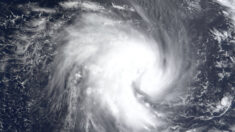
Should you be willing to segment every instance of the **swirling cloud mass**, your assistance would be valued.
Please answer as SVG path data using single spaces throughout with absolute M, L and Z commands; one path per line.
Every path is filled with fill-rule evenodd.
M 176 81 L 179 81 L 180 67 L 182 61 L 177 56 L 172 50 L 168 50 L 168 53 L 163 53 L 163 48 L 151 34 L 145 33 L 136 27 L 133 22 L 120 19 L 117 17 L 111 17 L 115 15 L 113 12 L 105 13 L 106 9 L 100 8 L 103 10 L 92 13 L 83 13 L 76 21 L 73 25 L 66 28 L 67 35 L 65 44 L 62 45 L 55 60 L 55 71 L 49 86 L 50 92 L 53 99 L 53 109 L 58 108 L 65 102 L 68 104 L 68 112 L 65 120 L 64 129 L 77 129 L 89 131 L 93 129 L 98 132 L 111 130 L 132 131 L 140 132 L 157 130 L 165 122 L 159 117 L 158 113 L 152 104 L 155 101 L 163 98 L 168 90 L 172 88 Z

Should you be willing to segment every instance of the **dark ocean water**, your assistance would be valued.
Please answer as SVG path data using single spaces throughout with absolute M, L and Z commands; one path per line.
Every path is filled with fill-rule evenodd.
M 181 43 L 181 45 L 172 45 L 172 49 L 181 51 L 180 55 L 185 57 L 182 73 L 193 69 L 192 73 L 187 82 L 181 90 L 175 89 L 180 91 L 175 99 L 168 102 L 163 99 L 161 103 L 156 103 L 154 106 L 160 111 L 164 111 L 167 116 L 163 119 L 168 124 L 157 131 L 197 131 L 195 132 L 235 131 L 234 102 L 235 75 L 234 68 L 235 56 L 234 23 L 231 15 L 225 15 L 231 13 L 229 8 L 215 1 L 211 0 L 206 1 L 202 0 L 151 0 L 147 1 L 141 0 L 126 1 L 108 0 L 93 0 L 93 1 L 113 11 L 124 20 L 132 20 L 137 23 L 143 28 L 147 27 L 147 31 L 160 34 L 155 36 L 162 44 L 163 50 L 169 48 L 166 44 L 167 40 L 161 32 L 168 34 L 171 41 Z M 62 38 L 69 33 L 63 32 L 64 28 L 75 23 L 81 14 L 89 12 L 96 12 L 91 10 L 86 10 L 79 6 L 69 7 L 63 6 L 66 1 L 58 0 L 43 1 L 35 0 L 14 0 L 8 1 L 0 1 L 0 131 L 7 132 L 15 131 L 20 132 L 31 131 L 36 132 L 65 131 L 86 131 L 76 126 L 80 123 L 78 118 L 74 128 L 64 129 L 64 121 L 66 116 L 69 111 L 67 102 L 61 102 L 60 110 L 51 111 L 51 105 L 55 95 L 51 97 L 47 95 L 48 84 L 53 77 L 53 73 L 56 71 L 54 61 L 56 57 L 60 54 L 60 49 L 67 41 Z M 131 7 L 134 4 L 133 8 L 141 7 L 139 13 L 114 8 L 113 5 Z M 118 127 L 113 124 L 109 125 L 114 127 L 106 127 L 110 131 L 120 131 Z M 88 131 L 96 131 L 96 129 L 91 127 Z M 142 11 L 145 15 L 141 14 Z

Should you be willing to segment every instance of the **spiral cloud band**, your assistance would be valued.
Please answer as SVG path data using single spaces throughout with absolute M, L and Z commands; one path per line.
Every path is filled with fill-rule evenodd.
M 60 109 L 66 103 L 67 111 L 64 124 L 63 129 L 67 130 L 98 131 L 102 132 L 107 131 L 134 131 L 138 132 L 149 131 L 154 131 L 163 123 L 152 103 L 157 100 L 163 98 L 166 91 L 172 88 L 174 83 L 179 79 L 180 65 L 181 61 L 169 49 L 167 54 L 163 53 L 163 49 L 153 37 L 143 32 L 135 26 L 132 22 L 112 17 L 113 12 L 105 13 L 103 7 L 101 11 L 86 13 L 81 14 L 75 24 L 64 29 L 68 33 L 66 42 L 61 47 L 55 60 L 56 67 L 49 86 L 51 96 L 53 110 Z

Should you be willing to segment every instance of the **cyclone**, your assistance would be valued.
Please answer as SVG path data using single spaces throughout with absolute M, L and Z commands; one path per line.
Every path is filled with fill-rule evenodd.
M 235 38 L 235 0 L 98 0 L 14 0 L 10 1 L 2 0 L 0 4 L 0 125 L 1 132 L 131 132 L 235 132 L 235 105 L 234 101 L 235 91 L 235 54 L 234 50 Z
M 128 21 L 123 19 L 113 12 L 100 7 L 94 4 L 93 6 L 97 6 L 97 10 L 93 12 L 87 12 L 82 14 L 75 20 L 74 24 L 65 28 L 66 35 L 64 43 L 60 47 L 54 62 L 54 72 L 48 85 L 47 92 L 51 101 L 51 107 L 52 111 L 60 110 L 63 105 L 67 104 L 67 111 L 62 128 L 66 131 L 69 130 L 94 131 L 98 132 L 109 131 L 122 131 L 126 132 L 131 131 L 139 132 L 148 131 L 157 131 L 164 123 L 154 105 L 156 103 L 163 99 L 166 99 L 168 94 L 177 87 L 177 83 L 181 82 L 182 75 L 181 68 L 183 59 L 179 57 L 178 51 L 174 48 L 168 49 L 166 47 L 172 45 L 171 41 L 166 41 L 165 49 L 160 43 L 160 41 L 154 38 L 153 34 L 146 32 L 132 21 Z M 144 22 L 149 24 L 149 20 Z

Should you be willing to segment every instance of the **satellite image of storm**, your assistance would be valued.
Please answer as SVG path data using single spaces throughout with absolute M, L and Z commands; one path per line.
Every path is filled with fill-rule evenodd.
M 235 132 L 235 0 L 0 0 L 0 132 Z

